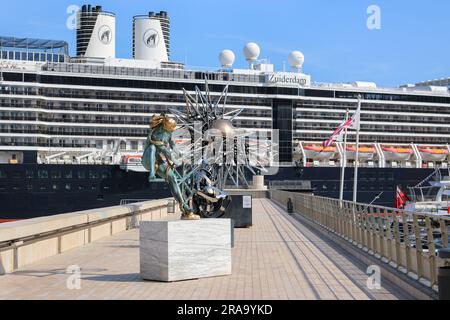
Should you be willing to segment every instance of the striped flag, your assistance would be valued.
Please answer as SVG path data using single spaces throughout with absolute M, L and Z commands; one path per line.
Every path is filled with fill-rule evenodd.
M 341 140 L 343 135 L 345 131 L 345 129 L 356 129 L 358 125 L 359 127 L 360 117 L 360 109 L 358 108 L 352 117 L 339 126 L 333 133 L 328 140 L 327 140 L 323 143 L 323 147 L 325 148 L 330 146 L 333 142 L 337 140 Z

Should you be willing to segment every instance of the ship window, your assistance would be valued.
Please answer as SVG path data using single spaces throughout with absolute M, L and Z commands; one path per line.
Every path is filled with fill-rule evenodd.
M 82 185 L 78 185 L 78 190 L 83 190 L 84 188 Z
M 103 186 L 103 190 L 108 190 L 111 188 L 108 186 Z
M 57 184 L 53 184 L 52 187 L 53 190 L 58 190 L 59 188 Z
M 15 179 L 20 179 L 21 177 L 20 172 L 16 171 L 12 172 L 12 178 Z
M 96 185 L 92 185 L 91 188 L 91 190 L 96 190 L 96 188 L 97 190 Z
M 47 190 L 47 186 L 45 185 L 40 185 L 40 189 L 41 191 L 46 190 Z
M 66 184 L 65 187 L 66 190 L 71 190 L 71 184 Z
M 65 171 L 64 178 L 68 179 L 72 179 L 73 177 L 72 171 L 67 171 L 66 173 Z
M 0 170 L 0 178 L 7 178 L 7 173 L 3 171 Z
M 97 200 L 101 201 L 104 200 L 104 196 L 102 195 L 98 195 L 97 198 Z
M 84 171 L 80 171 L 82 170 L 78 171 L 78 178 L 81 179 L 85 179 L 86 177 L 86 172 Z
M 89 178 L 92 179 L 98 179 L 99 177 L 99 173 L 91 170 L 89 172 Z
M 38 177 L 41 179 L 47 179 L 48 177 L 48 171 L 46 170 L 38 170 Z
M 103 171 L 101 175 L 102 175 L 102 179 L 107 179 L 111 178 L 111 176 L 110 172 L 104 171 Z
M 54 179 L 60 179 L 61 177 L 61 172 L 59 171 L 52 171 L 51 174 L 51 178 Z
M 12 190 L 16 191 L 20 190 L 19 186 L 15 185 L 12 187 Z
M 31 170 L 27 170 L 26 173 L 26 178 L 30 179 L 34 178 L 34 172 Z
M 26 189 L 29 190 L 33 190 L 33 185 L 31 184 L 27 184 L 27 185 Z

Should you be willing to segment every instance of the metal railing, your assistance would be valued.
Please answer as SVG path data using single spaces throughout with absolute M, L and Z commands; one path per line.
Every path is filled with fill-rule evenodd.
M 280 190 L 284 189 L 291 190 L 312 190 L 311 183 L 310 181 L 293 180 L 289 180 L 277 181 L 273 180 L 275 181 L 269 181 L 269 189 L 276 189 Z
M 271 190 L 271 198 L 280 203 L 286 205 L 289 197 L 293 203 L 294 212 L 318 224 L 327 230 L 344 239 L 410 277 L 437 291 L 438 249 L 449 247 L 449 238 L 450 216 L 441 216 L 425 213 L 413 213 L 397 209 L 379 206 L 356 203 L 334 199 L 277 190 Z

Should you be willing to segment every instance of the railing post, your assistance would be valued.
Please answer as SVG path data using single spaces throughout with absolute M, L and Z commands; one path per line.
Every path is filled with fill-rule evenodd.
M 406 266 L 407 272 L 408 273 L 412 270 L 411 255 L 410 237 L 409 233 L 408 216 L 404 213 L 406 212 L 402 212 L 403 231 L 403 235 L 405 247 L 406 262 Z
M 428 254 L 430 273 L 430 278 L 431 286 L 435 285 L 437 282 L 437 278 L 436 269 L 437 271 L 436 262 L 436 253 L 434 241 L 433 236 L 433 231 L 431 223 L 431 220 L 429 216 L 425 216 L 425 221 L 427 232 L 427 239 L 429 251 Z
M 420 227 L 418 221 L 418 216 L 415 214 L 413 214 L 413 224 L 415 236 L 416 253 L 417 267 L 417 273 L 418 279 L 422 278 L 424 274 L 423 269 L 423 264 L 422 255 L 423 251 L 422 246 L 422 242 L 420 234 Z
M 399 223 L 397 215 L 397 211 L 393 211 L 394 230 L 395 246 L 395 253 L 396 257 L 395 262 L 397 266 L 397 268 L 401 266 L 401 255 L 400 244 L 401 244 L 400 240 L 399 227 Z
M 385 240 L 385 229 L 384 231 L 385 226 L 385 222 L 384 213 L 381 212 L 382 210 L 378 208 L 377 210 L 379 215 L 378 218 L 378 231 L 379 251 L 380 258 L 386 257 L 385 248 L 385 244 L 384 246 Z
M 446 220 L 445 220 L 441 218 L 439 221 L 441 234 L 442 244 L 443 248 L 445 248 L 449 247 L 448 237 L 448 233 L 446 225 Z
M 386 220 L 386 242 L 388 247 L 387 250 L 387 258 L 389 263 L 393 261 L 392 242 L 393 238 L 392 236 L 391 219 L 389 219 L 389 215 L 390 215 L 389 211 L 385 210 L 385 213 L 387 217 Z

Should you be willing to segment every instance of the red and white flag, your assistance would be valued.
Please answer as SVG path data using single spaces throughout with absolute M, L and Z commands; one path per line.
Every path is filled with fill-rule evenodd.
M 343 135 L 345 131 L 345 129 L 355 129 L 359 126 L 360 118 L 360 109 L 358 108 L 352 117 L 339 126 L 333 133 L 328 140 L 327 140 L 323 143 L 323 147 L 325 148 L 330 146 L 333 142 L 337 140 L 341 140 Z
M 407 200 L 409 200 L 409 199 L 405 193 L 401 190 L 399 186 L 397 186 L 396 193 L 396 198 L 395 205 L 397 209 L 403 209 L 405 205 Z

